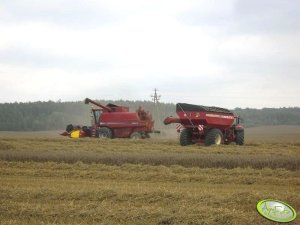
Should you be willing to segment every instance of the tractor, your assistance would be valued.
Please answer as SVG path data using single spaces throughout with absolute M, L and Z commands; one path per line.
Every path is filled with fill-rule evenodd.
M 179 124 L 176 127 L 178 133 L 180 133 L 180 144 L 183 146 L 194 144 L 204 144 L 207 146 L 213 145 L 228 144 L 234 142 L 239 145 L 244 145 L 244 129 L 240 122 L 240 117 L 234 114 L 234 113 L 227 109 L 216 107 L 203 106 L 184 103 L 176 103 L 176 112 L 179 117 L 168 117 L 164 119 L 164 125 L 175 123 Z
M 154 130 L 154 122 L 150 113 L 145 111 L 142 107 L 139 107 L 136 112 L 130 112 L 128 107 L 124 106 L 120 106 L 113 104 L 108 104 L 105 106 L 88 98 L 86 98 L 84 102 L 87 104 L 91 103 L 99 108 L 91 108 L 92 124 L 90 127 L 84 126 L 74 126 L 71 124 L 67 126 L 66 131 L 60 135 L 67 136 L 74 138 L 83 137 L 112 138 L 128 138 L 137 139 L 148 138 L 151 136 L 149 134 L 153 132 L 159 132 Z

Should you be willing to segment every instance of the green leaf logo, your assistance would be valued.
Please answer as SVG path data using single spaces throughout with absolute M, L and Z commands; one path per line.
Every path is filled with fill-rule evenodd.
M 264 217 L 270 220 L 278 222 L 290 222 L 296 219 L 296 212 L 291 206 L 284 202 L 276 200 L 268 199 L 267 200 L 263 200 L 257 203 L 257 211 Z

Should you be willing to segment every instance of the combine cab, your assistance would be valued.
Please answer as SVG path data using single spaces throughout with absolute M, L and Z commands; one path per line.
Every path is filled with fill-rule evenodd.
M 180 144 L 184 146 L 197 143 L 203 143 L 208 146 L 215 144 L 217 145 L 222 144 L 228 144 L 232 142 L 236 142 L 239 146 L 244 144 L 244 128 L 240 124 L 240 120 L 239 116 L 235 115 L 229 110 L 217 107 L 213 107 L 201 106 L 183 103 L 177 103 L 176 106 L 176 112 L 179 117 L 169 117 L 165 118 L 164 123 L 166 125 L 173 123 L 179 123 L 176 128 L 180 135 Z
M 89 137 L 122 138 L 134 138 L 132 139 L 150 138 L 149 134 L 153 132 L 154 122 L 150 113 L 145 111 L 140 106 L 136 112 L 130 112 L 128 107 L 113 105 L 115 104 L 109 104 L 105 106 L 90 99 L 86 98 L 85 101 L 85 105 L 90 103 L 98 107 L 91 110 L 92 116 L 92 126 L 88 127 L 83 125 L 83 127 L 79 126 L 68 125 L 65 132 L 61 135 L 72 137 L 74 138 L 83 137 Z

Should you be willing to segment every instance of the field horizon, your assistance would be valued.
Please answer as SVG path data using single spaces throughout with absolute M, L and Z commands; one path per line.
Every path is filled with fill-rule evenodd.
M 245 140 L 248 142 L 271 142 L 273 143 L 277 141 L 280 142 L 300 142 L 300 125 L 270 125 L 268 126 L 260 126 L 245 128 Z M 49 130 L 47 131 L 0 131 L 0 137 L 20 137 L 24 138 L 28 137 L 41 138 L 66 138 L 60 135 L 64 130 Z M 151 137 L 155 139 L 157 138 L 164 139 L 170 139 L 175 140 L 179 138 L 178 134 L 174 128 L 163 128 L 161 134 L 152 134 Z

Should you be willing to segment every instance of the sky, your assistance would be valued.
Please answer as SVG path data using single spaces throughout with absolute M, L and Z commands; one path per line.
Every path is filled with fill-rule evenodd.
M 150 100 L 155 88 L 159 89 L 160 102 L 173 103 L 182 102 L 201 105 L 216 106 L 229 108 L 300 107 L 300 1 L 290 0 L 155 0 L 148 1 L 132 0 L 42 0 L 0 0 L 0 103 L 8 102 L 49 101 L 80 101 L 87 97 L 94 99 L 117 100 Z

